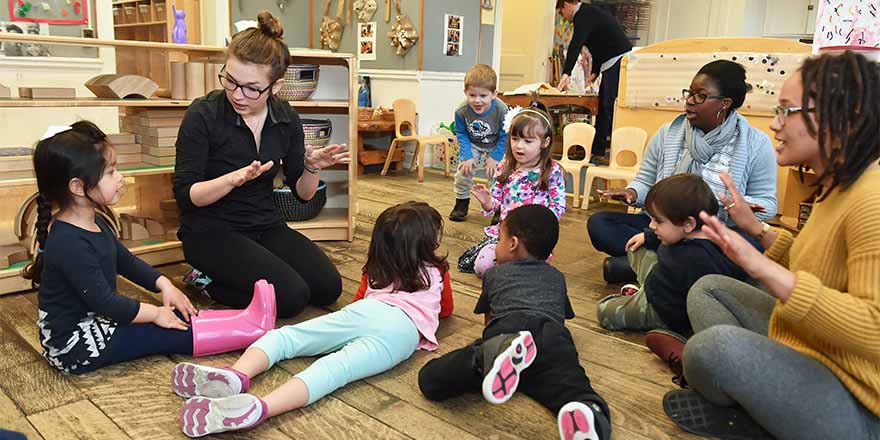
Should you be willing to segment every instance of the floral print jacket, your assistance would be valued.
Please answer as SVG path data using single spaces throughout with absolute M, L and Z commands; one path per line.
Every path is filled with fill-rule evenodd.
M 538 204 L 548 207 L 560 220 L 566 209 L 565 176 L 562 167 L 555 161 L 551 161 L 552 169 L 548 184 L 548 190 L 544 191 L 538 189 L 538 181 L 540 177 L 540 168 L 535 168 L 524 170 L 515 170 L 505 182 L 497 181 L 491 191 L 493 205 L 491 210 L 482 212 L 486 216 L 492 215 L 500 207 L 500 217 L 502 221 L 506 218 L 510 211 L 520 206 L 530 204 Z M 489 236 L 497 238 L 499 231 L 499 224 L 485 227 L 484 232 Z M 500 175 L 505 165 L 504 160 L 497 166 L 495 175 Z

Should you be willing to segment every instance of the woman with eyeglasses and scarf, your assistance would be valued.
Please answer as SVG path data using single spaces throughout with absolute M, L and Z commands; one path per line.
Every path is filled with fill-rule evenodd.
M 726 189 L 719 176 L 723 172 L 729 173 L 735 186 L 762 221 L 775 217 L 777 207 L 776 192 L 777 168 L 772 145 L 767 135 L 749 124 L 748 120 L 737 111 L 742 105 L 751 87 L 747 82 L 743 65 L 727 60 L 717 60 L 704 65 L 693 79 L 688 89 L 682 90 L 686 111 L 658 130 L 652 138 L 643 157 L 639 172 L 626 188 L 600 192 L 601 196 L 619 200 L 634 206 L 643 207 L 647 193 L 656 182 L 675 174 L 688 173 L 701 175 L 715 194 L 724 193 Z M 589 218 L 587 228 L 593 247 L 611 256 L 604 261 L 603 274 L 607 282 L 635 281 L 635 274 L 629 266 L 625 246 L 629 239 L 649 226 L 650 218 L 645 214 L 629 214 L 621 212 L 598 212 Z M 719 217 L 733 227 L 733 222 L 722 208 Z
M 258 26 L 234 34 L 227 52 L 225 66 L 220 75 L 221 89 L 195 100 L 186 113 L 177 138 L 173 189 L 181 214 L 180 237 L 186 259 L 196 269 L 186 279 L 197 283 L 214 300 L 235 308 L 243 307 L 251 301 L 254 283 L 262 278 L 274 285 L 278 318 L 290 318 L 309 305 L 325 306 L 334 302 L 341 293 L 341 277 L 333 264 L 320 248 L 299 232 L 289 228 L 275 209 L 273 201 L 273 178 L 283 169 L 285 179 L 301 200 L 310 200 L 317 191 L 320 169 L 350 161 L 346 145 L 330 145 L 322 148 L 305 145 L 303 127 L 298 114 L 288 103 L 273 96 L 282 88 L 290 57 L 288 48 L 282 39 L 283 30 L 278 20 L 265 10 L 258 15 Z

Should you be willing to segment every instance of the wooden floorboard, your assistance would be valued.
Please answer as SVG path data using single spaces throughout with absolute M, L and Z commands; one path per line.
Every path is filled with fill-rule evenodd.
M 558 437 L 554 415 L 527 397 L 519 394 L 503 405 L 489 405 L 477 393 L 437 403 L 424 399 L 418 388 L 418 370 L 428 361 L 464 345 L 481 335 L 483 317 L 471 313 L 482 288 L 478 277 L 458 272 L 455 266 L 461 252 L 481 239 L 489 218 L 481 216 L 474 201 L 467 221 L 458 223 L 446 221 L 440 252 L 448 254 L 455 302 L 455 315 L 442 321 L 438 330 L 439 348 L 435 353 L 421 351 L 391 371 L 348 385 L 307 408 L 277 416 L 255 431 L 216 436 L 225 439 L 436 439 L 440 440 L 503 439 L 550 439 Z M 36 292 L 0 296 L 0 427 L 26 432 L 28 438 L 127 439 L 181 439 L 177 417 L 182 400 L 169 389 L 170 371 L 175 363 L 193 359 L 182 355 L 155 356 L 109 367 L 83 376 L 65 376 L 50 368 L 40 355 L 39 333 L 35 323 L 38 304 Z M 591 247 L 585 226 L 589 213 L 570 209 L 560 224 L 560 239 L 552 263 L 564 273 L 576 318 L 567 322 L 583 365 L 597 391 L 611 404 L 614 439 L 694 439 L 677 428 L 662 412 L 661 397 L 674 387 L 669 370 L 644 347 L 642 334 L 610 332 L 599 328 L 595 315 L 596 302 L 619 287 L 606 285 L 601 276 L 602 256 Z M 408 200 L 426 200 L 445 217 L 454 205 L 450 179 L 429 171 L 421 185 L 412 174 L 400 172 L 395 176 L 365 176 L 359 179 L 357 229 L 353 242 L 325 242 L 320 244 L 343 276 L 343 293 L 335 304 L 323 309 L 311 307 L 295 318 L 278 321 L 277 326 L 292 324 L 338 310 L 350 302 L 359 284 L 375 219 L 386 207 Z M 286 360 L 254 380 L 252 391 L 263 396 L 310 365 L 316 358 Z M 142 301 L 158 303 L 158 297 L 120 278 L 119 292 Z M 181 277 L 190 269 L 186 264 L 173 264 L 159 268 L 179 286 Z M 226 366 L 235 361 L 241 351 L 196 360 L 209 365 Z M 213 307 L 210 299 L 194 293 L 190 298 L 198 308 Z M 610 206 L 594 205 L 603 210 Z

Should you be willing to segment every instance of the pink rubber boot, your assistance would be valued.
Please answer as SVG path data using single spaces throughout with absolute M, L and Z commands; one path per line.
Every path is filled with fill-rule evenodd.
M 236 350 L 247 347 L 261 337 L 267 332 L 275 328 L 276 306 L 274 287 L 265 280 L 259 280 L 255 283 L 253 298 L 248 307 L 242 310 L 201 310 L 198 315 L 192 317 L 193 346 L 193 356 L 197 357 L 211 355 Z

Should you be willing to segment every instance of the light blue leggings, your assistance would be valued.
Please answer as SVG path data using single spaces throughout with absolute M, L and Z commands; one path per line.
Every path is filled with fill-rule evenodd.
M 295 375 L 305 383 L 309 392 L 309 405 L 344 385 L 388 370 L 410 357 L 418 347 L 420 336 L 415 324 L 402 310 L 373 299 L 365 299 L 351 304 L 336 312 L 294 325 L 285 326 L 269 332 L 251 345 L 266 353 L 269 359 L 269 367 L 282 360 L 299 357 L 329 354 L 317 360 L 305 370 Z

